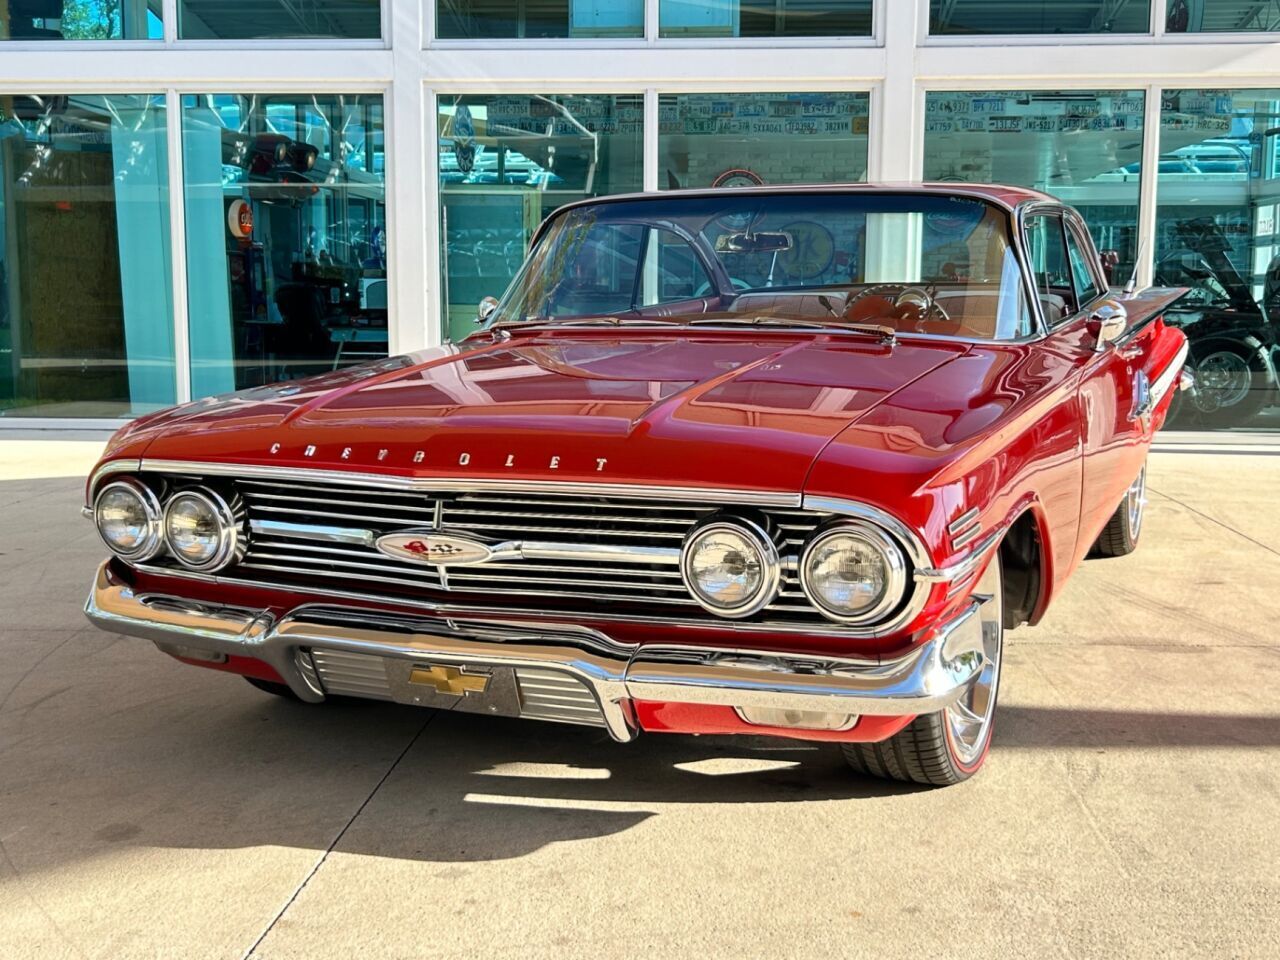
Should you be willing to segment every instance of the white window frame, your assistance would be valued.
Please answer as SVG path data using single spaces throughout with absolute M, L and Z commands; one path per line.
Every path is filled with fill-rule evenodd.
M 1248 90 L 1280 87 L 1280 33 L 1165 34 L 1163 0 L 1154 0 L 1149 33 L 931 38 L 928 33 L 928 0 L 876 0 L 871 37 L 831 38 L 665 39 L 658 37 L 659 0 L 645 0 L 645 35 L 629 40 L 487 41 L 435 39 L 435 0 L 382 0 L 380 40 L 185 41 L 177 39 L 177 0 L 164 0 L 164 39 L 141 41 L 0 41 L 0 93 L 164 93 L 168 105 L 171 247 L 179 400 L 190 396 L 180 139 L 180 97 L 188 93 L 370 93 L 384 96 L 390 350 L 400 352 L 440 346 L 444 328 L 440 282 L 439 185 L 435 141 L 437 97 L 461 93 L 628 93 L 644 95 L 644 189 L 658 188 L 658 95 L 665 93 L 869 92 L 868 179 L 887 182 L 918 179 L 922 174 L 926 93 L 958 90 L 1143 89 L 1147 103 L 1139 194 L 1140 282 L 1149 283 L 1153 273 L 1160 110 L 1163 92 L 1173 88 Z M 102 425 L 113 421 L 55 420 L 0 418 L 3 426 Z

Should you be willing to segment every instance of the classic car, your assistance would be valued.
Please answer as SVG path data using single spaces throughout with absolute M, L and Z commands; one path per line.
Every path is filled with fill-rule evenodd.
M 563 207 L 542 224 L 520 273 L 466 341 L 306 379 L 205 400 L 135 420 L 114 437 L 87 483 L 87 510 L 112 556 L 99 568 L 86 613 L 100 628 L 142 638 L 183 662 L 241 675 L 256 687 L 313 704 L 345 696 L 598 727 L 620 742 L 645 732 L 766 735 L 837 743 L 858 772 L 940 786 L 969 778 L 989 755 L 1006 629 L 1038 621 L 1082 558 L 1129 554 L 1142 533 L 1146 453 L 1179 384 L 1188 346 L 1160 312 L 1181 290 L 1111 294 L 1082 218 L 1047 195 L 1006 187 L 856 185 L 682 192 L 602 198 Z
M 1196 390 L 1174 402 L 1170 417 L 1174 424 L 1191 428 L 1215 428 L 1249 424 L 1264 409 L 1280 400 L 1280 388 L 1275 359 L 1280 349 L 1277 324 L 1276 263 L 1268 269 L 1264 296 L 1258 301 L 1230 257 L 1232 245 L 1220 226 L 1209 216 L 1176 222 L 1173 229 L 1174 244 L 1156 263 L 1156 283 L 1187 288 L 1187 293 L 1165 311 L 1165 322 L 1182 330 L 1190 341 L 1187 368 L 1195 373 Z

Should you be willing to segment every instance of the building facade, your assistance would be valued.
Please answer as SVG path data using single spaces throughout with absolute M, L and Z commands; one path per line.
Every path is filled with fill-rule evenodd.
M 605 193 L 762 183 L 919 180 L 998 181 L 1041 188 L 1079 206 L 1113 265 L 1113 279 L 1192 287 L 1181 315 L 1236 339 L 1201 339 L 1202 376 L 1234 410 L 1194 425 L 1256 430 L 1272 423 L 1271 318 L 1280 314 L 1280 0 L 277 0 L 0 0 L 0 425 L 103 426 L 165 405 L 465 337 L 481 297 L 503 293 L 537 224 L 562 203 Z

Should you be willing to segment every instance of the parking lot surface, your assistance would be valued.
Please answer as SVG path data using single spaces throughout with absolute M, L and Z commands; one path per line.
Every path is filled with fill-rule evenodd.
M 1280 515 L 1280 446 L 1153 454 L 1144 542 L 1134 557 L 1085 563 L 1043 624 L 1010 634 L 993 755 L 977 779 L 934 791 L 861 779 L 847 771 L 837 747 L 766 739 L 649 737 L 621 746 L 594 730 L 374 704 L 301 705 L 266 696 L 236 678 L 175 663 L 144 642 L 98 632 L 80 610 L 103 546 L 77 511 L 94 444 L 0 441 L 0 944 L 6 957 L 582 957 L 702 955 L 715 957 L 1124 956 L 1275 957 L 1280 931 Z

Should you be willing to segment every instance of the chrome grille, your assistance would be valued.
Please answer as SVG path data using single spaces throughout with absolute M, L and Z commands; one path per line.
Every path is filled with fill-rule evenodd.
M 383 659 L 378 656 L 354 653 L 338 650 L 316 648 L 309 652 L 323 689 L 327 694 L 386 700 L 392 700 L 392 695 Z
M 526 718 L 598 726 L 604 726 L 605 722 L 596 699 L 584 684 L 570 675 L 556 671 L 522 667 L 515 670 L 521 705 L 521 716 Z
M 509 492 L 497 490 L 434 493 L 344 485 L 339 482 L 236 478 L 233 484 L 245 502 L 252 531 L 248 551 L 226 574 L 275 586 L 321 587 L 389 598 L 410 596 L 465 604 L 467 598 L 524 604 L 544 597 L 557 609 L 648 612 L 665 607 L 676 617 L 724 623 L 695 602 L 682 583 L 678 561 L 680 544 L 696 521 L 733 504 L 574 494 Z M 378 535 L 417 528 L 439 530 L 492 543 L 544 541 L 605 551 L 601 559 L 497 559 L 473 566 L 439 567 L 385 556 L 372 545 Z M 769 516 L 785 561 L 780 594 L 759 616 L 774 622 L 829 624 L 804 597 L 794 564 L 807 537 L 827 516 L 793 507 L 747 507 Z M 329 528 L 325 539 L 294 529 L 304 524 Z M 643 556 L 630 553 L 644 547 Z

